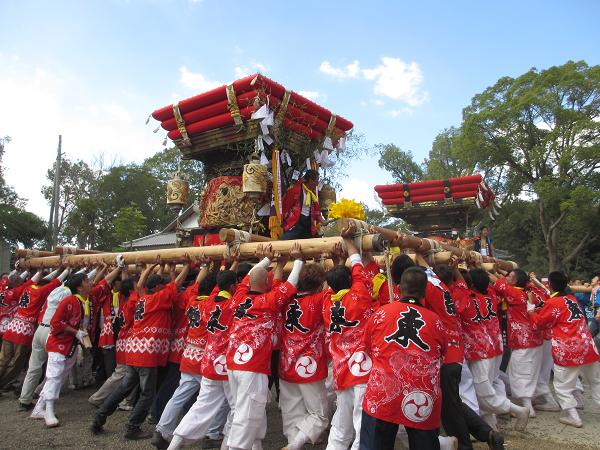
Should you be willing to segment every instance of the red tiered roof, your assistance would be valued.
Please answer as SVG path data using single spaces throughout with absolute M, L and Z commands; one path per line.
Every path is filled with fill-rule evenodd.
M 295 92 L 289 91 L 281 85 L 260 74 L 256 74 L 234 81 L 230 86 L 224 85 L 181 101 L 175 105 L 168 105 L 153 112 L 152 116 L 161 122 L 161 126 L 168 131 L 168 137 L 175 141 L 182 139 L 182 127 L 190 138 L 218 128 L 234 125 L 234 114 L 239 111 L 240 118 L 247 121 L 255 111 L 265 104 L 275 111 L 281 106 L 283 127 L 314 140 L 323 140 L 327 134 L 335 141 L 353 128 L 353 124 L 342 117 L 335 115 L 330 111 Z M 178 123 L 174 108 L 178 108 L 182 120 Z
M 412 205 L 421 203 L 461 199 L 474 198 L 479 208 L 485 208 L 491 204 L 495 199 L 495 194 L 487 185 L 480 174 L 469 176 L 439 180 L 430 180 L 403 184 L 379 185 L 375 186 L 375 190 L 381 199 L 383 204 L 387 206 L 404 206 L 404 204 L 410 202 Z

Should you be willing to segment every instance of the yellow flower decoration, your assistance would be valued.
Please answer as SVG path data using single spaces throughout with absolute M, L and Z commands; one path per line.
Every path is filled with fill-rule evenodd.
M 360 220 L 365 220 L 365 212 L 362 204 L 353 200 L 347 199 L 342 199 L 338 202 L 334 203 L 330 205 L 328 212 L 328 218 L 338 219 L 341 218 L 352 218 Z

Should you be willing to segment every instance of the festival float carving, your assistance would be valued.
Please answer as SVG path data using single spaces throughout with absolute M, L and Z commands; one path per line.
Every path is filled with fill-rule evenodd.
M 206 235 L 217 234 L 220 227 L 233 227 L 271 235 L 276 238 L 281 234 L 281 198 L 305 168 L 330 167 L 329 153 L 344 151 L 346 136 L 353 127 L 352 123 L 295 92 L 290 90 L 262 75 L 258 74 L 239 79 L 231 83 L 156 110 L 152 114 L 180 151 L 183 159 L 202 160 L 207 184 L 199 198 L 200 226 L 202 237 L 194 240 L 196 246 L 212 240 Z M 319 193 L 325 207 L 335 202 L 335 190 L 327 183 Z M 175 200 L 168 200 L 175 206 Z M 251 154 L 254 158 L 248 163 Z

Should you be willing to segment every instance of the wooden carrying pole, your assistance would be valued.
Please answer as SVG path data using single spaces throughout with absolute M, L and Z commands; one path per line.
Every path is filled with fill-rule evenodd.
M 511 261 L 507 261 L 485 256 L 473 251 L 469 251 L 436 241 L 437 240 L 422 238 L 405 234 L 402 242 L 398 242 L 397 231 L 375 226 L 362 222 L 363 226 L 368 228 L 370 233 L 379 233 L 393 246 L 398 246 L 403 249 L 412 249 L 419 253 L 435 252 L 441 250 L 452 253 L 451 254 L 463 259 L 469 256 L 471 259 L 478 260 L 483 263 L 492 263 L 502 270 L 509 271 L 519 267 L 516 263 Z M 339 230 L 347 226 L 349 219 L 338 219 L 337 226 Z
M 591 287 L 593 286 L 579 285 L 569 285 L 570 290 L 575 293 L 591 293 L 593 288 Z
M 229 246 L 225 245 L 217 245 L 201 247 L 187 247 L 122 253 L 125 259 L 125 264 L 132 264 L 137 261 L 148 264 L 155 262 L 158 255 L 164 263 L 179 262 L 184 258 L 186 254 L 192 258 L 204 256 L 214 260 L 220 260 Z M 270 241 L 273 250 L 282 254 L 288 254 L 292 246 L 297 241 L 300 245 L 304 255 L 310 257 L 318 257 L 324 253 L 331 252 L 335 244 L 344 240 L 340 237 L 335 237 L 279 241 Z M 91 255 L 69 255 L 64 257 L 63 264 L 79 265 L 101 263 L 113 264 L 118 253 L 103 253 Z M 20 261 L 20 265 L 27 268 L 56 267 L 60 264 L 60 256 L 52 256 L 44 258 L 33 258 Z M 366 251 L 379 251 L 383 249 L 384 240 L 381 235 L 365 235 L 361 237 L 361 246 Z M 257 248 L 260 243 L 253 242 L 239 244 L 240 258 L 245 259 L 254 257 Z
M 59 255 L 82 255 L 99 254 L 104 252 L 94 250 L 82 249 L 74 247 L 66 246 L 57 246 L 54 248 L 54 252 Z
M 17 258 L 36 258 L 53 256 L 57 254 L 57 253 L 50 251 L 39 250 L 33 249 L 17 249 L 15 253 Z
M 246 232 L 247 231 L 225 228 L 219 229 L 219 237 L 222 242 L 231 243 L 237 241 L 246 243 L 247 242 L 269 242 L 273 241 L 271 238 Z

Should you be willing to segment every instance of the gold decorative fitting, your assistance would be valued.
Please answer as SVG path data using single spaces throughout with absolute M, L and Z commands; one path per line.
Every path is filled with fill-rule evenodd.
M 336 120 L 336 114 L 333 114 L 332 112 L 332 114 L 329 121 L 328 127 L 327 127 L 325 135 L 328 137 L 331 137 L 331 135 L 335 126 Z
M 182 137 L 182 145 L 186 146 L 190 146 L 191 142 L 186 129 L 184 121 L 180 112 L 178 102 L 173 105 L 173 111 L 177 126 L 180 133 Z
M 409 191 L 404 191 L 403 194 L 404 197 L 409 197 L 410 194 Z
M 189 182 L 181 177 L 178 172 L 172 179 L 168 180 L 167 185 L 167 205 L 172 209 L 177 210 L 181 210 L 187 203 L 189 196 Z
M 267 167 L 257 162 L 252 162 L 244 165 L 242 179 L 243 193 L 247 194 L 256 195 L 266 193 L 267 187 Z
M 228 102 L 228 108 L 233 119 L 236 125 L 242 125 L 243 122 L 240 113 L 239 107 L 237 101 L 236 95 L 233 84 L 231 84 L 226 86 L 226 90 Z
M 282 100 L 276 115 L 275 120 L 276 123 L 279 124 L 283 121 L 290 99 L 291 93 L 289 90 L 285 90 L 285 92 Z
M 445 186 L 443 191 L 445 192 L 443 193 L 448 193 L 450 192 L 450 188 L 447 186 Z

